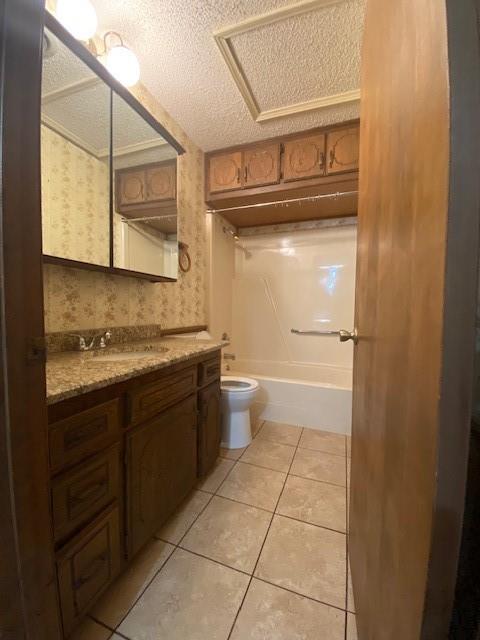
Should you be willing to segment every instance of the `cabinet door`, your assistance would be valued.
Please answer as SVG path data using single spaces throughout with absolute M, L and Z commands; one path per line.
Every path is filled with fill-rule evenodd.
M 179 404 L 169 409 L 132 433 L 127 438 L 127 476 L 128 542 L 130 555 L 135 554 L 162 525 L 195 485 L 197 473 L 197 424 L 196 397 L 192 396 Z
M 352 127 L 350 128 L 342 129 L 328 133 L 327 138 L 327 174 L 333 174 L 358 170 L 359 150 L 359 127 Z
M 119 509 L 115 507 L 99 518 L 90 528 L 77 536 L 59 555 L 57 559 L 57 574 L 61 609 L 65 636 L 69 635 L 87 610 L 95 603 L 106 588 L 119 574 L 122 562 L 121 553 Z
M 220 403 L 221 399 L 220 382 L 217 381 L 199 392 L 199 411 L 200 415 L 198 451 L 199 455 L 199 475 L 205 475 L 213 466 L 218 458 L 221 440 L 221 424 Z
M 275 144 L 257 145 L 244 151 L 244 187 L 254 187 L 278 183 L 280 179 L 280 143 Z
M 151 202 L 176 199 L 176 164 L 168 164 L 146 169 L 146 184 L 147 186 L 146 201 Z
M 242 175 L 241 171 L 242 165 L 242 152 L 231 153 L 213 156 L 209 158 L 209 189 L 210 193 L 233 190 L 241 188 L 242 184 Z
M 118 172 L 117 202 L 116 204 L 117 208 L 136 204 L 140 204 L 144 202 L 146 197 L 146 176 L 144 170 L 136 170 L 132 171 Z
M 317 134 L 291 140 L 284 143 L 283 169 L 283 177 L 284 181 L 288 181 L 323 176 L 325 173 L 325 135 L 321 134 Z

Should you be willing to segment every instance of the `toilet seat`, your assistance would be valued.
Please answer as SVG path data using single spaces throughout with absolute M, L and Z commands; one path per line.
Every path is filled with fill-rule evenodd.
M 256 380 L 244 377 L 234 376 L 221 376 L 221 391 L 228 393 L 241 393 L 250 392 L 259 388 L 259 384 Z

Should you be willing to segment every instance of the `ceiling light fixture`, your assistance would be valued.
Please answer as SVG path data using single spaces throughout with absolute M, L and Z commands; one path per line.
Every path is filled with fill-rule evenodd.
M 122 84 L 127 87 L 131 87 L 139 81 L 140 75 L 140 68 L 138 60 L 134 52 L 123 44 L 122 37 L 116 32 L 110 31 L 104 34 L 104 52 L 100 58 L 112 75 Z M 110 44 L 112 36 L 119 41 L 115 44 Z
M 62 25 L 77 39 L 86 42 L 95 35 L 98 23 L 96 12 L 93 6 L 89 0 L 57 0 L 55 12 L 57 18 Z

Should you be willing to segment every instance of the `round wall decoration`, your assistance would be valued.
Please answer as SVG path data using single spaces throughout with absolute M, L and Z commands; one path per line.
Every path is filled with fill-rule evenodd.
M 182 272 L 188 272 L 191 268 L 191 260 L 190 256 L 188 252 L 188 245 L 179 241 L 178 245 L 179 249 L 179 256 L 178 258 L 179 262 L 179 266 Z

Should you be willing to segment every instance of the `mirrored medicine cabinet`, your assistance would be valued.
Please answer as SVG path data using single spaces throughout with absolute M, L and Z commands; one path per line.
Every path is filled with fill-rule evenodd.
M 44 262 L 146 279 L 152 281 L 176 281 L 178 273 L 177 207 L 177 157 L 185 150 L 123 86 L 113 79 L 103 66 L 83 45 L 78 42 L 51 16 L 47 15 L 44 39 L 41 116 L 42 225 Z

